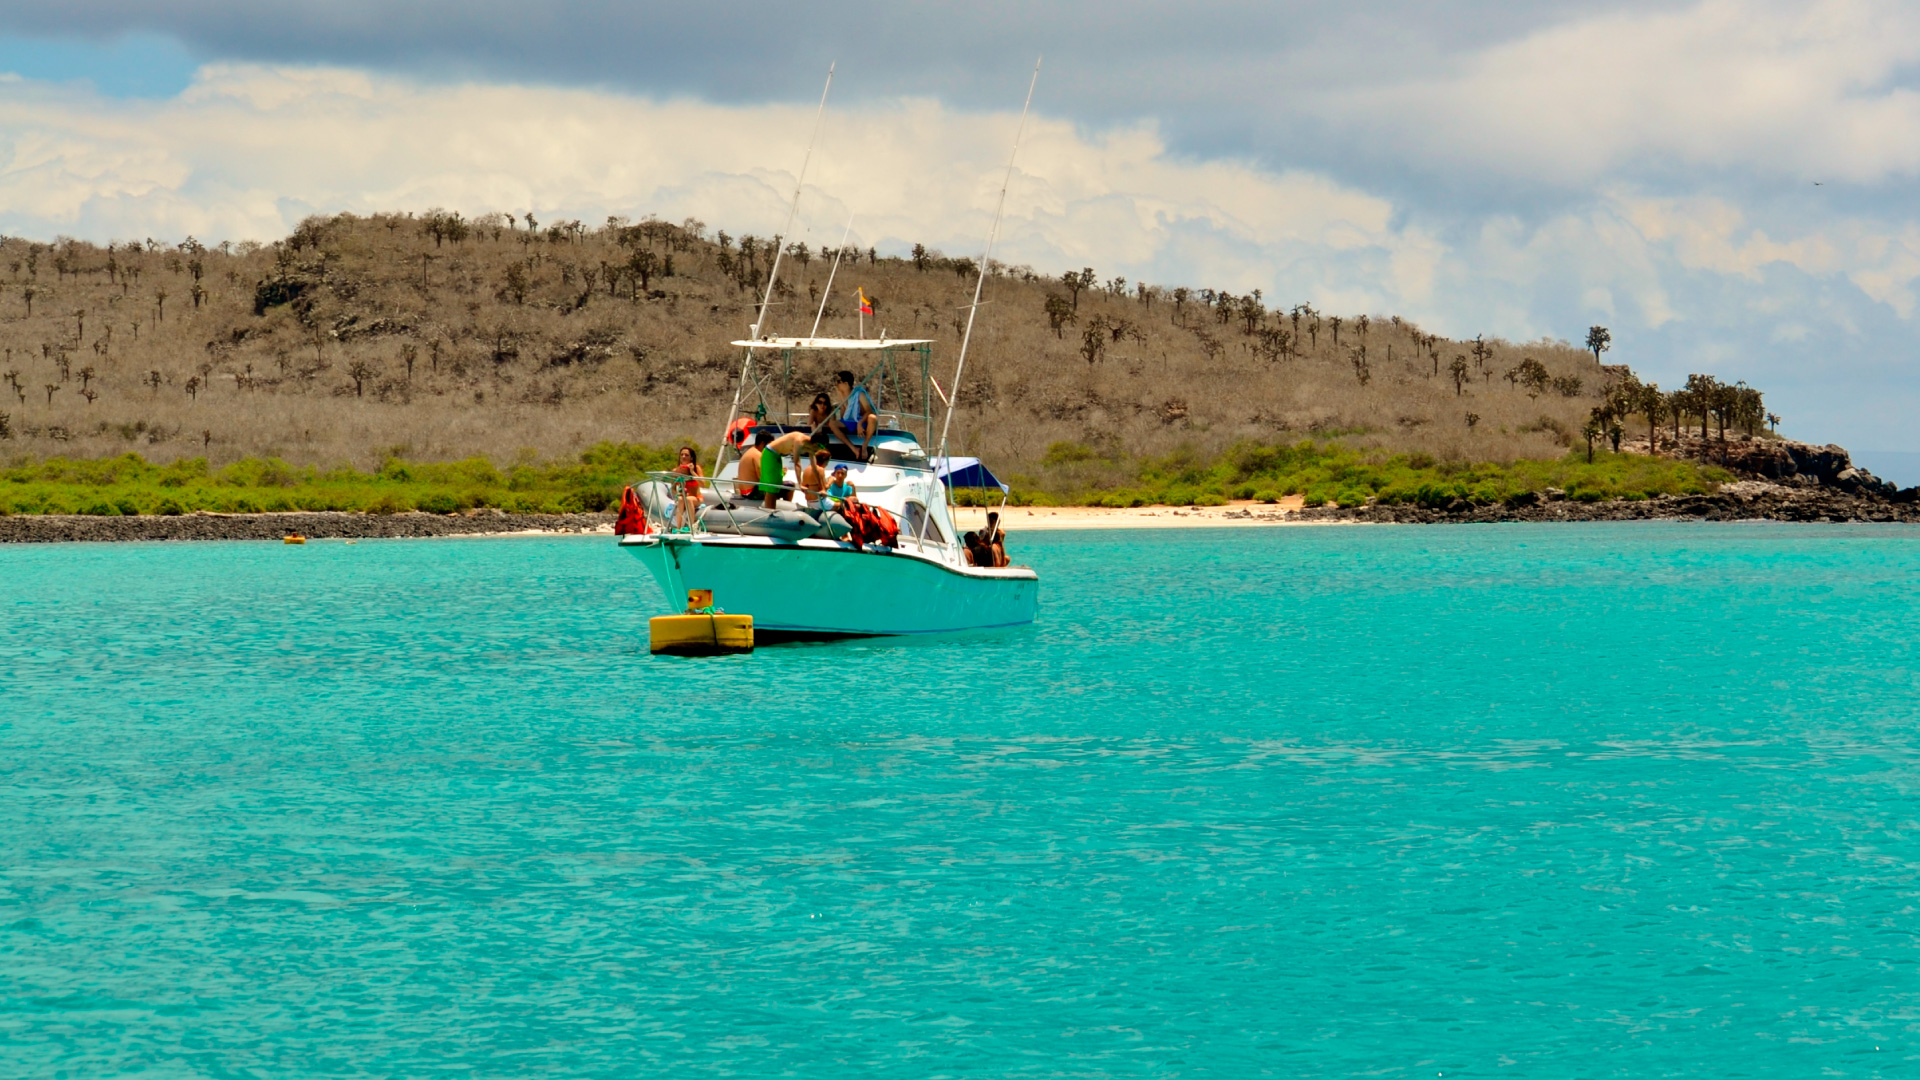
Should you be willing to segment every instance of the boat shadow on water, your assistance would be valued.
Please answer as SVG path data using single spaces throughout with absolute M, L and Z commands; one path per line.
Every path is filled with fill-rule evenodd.
M 992 646 L 1013 647 L 1032 638 L 1040 630 L 1034 622 L 1013 626 L 899 635 L 829 634 L 777 631 L 755 631 L 754 653 L 769 652 L 788 655 L 823 649 L 845 650 L 858 649 L 865 651 L 941 648 L 959 646 Z M 656 660 L 712 662 L 729 659 L 750 663 L 753 652 L 732 657 L 695 657 L 654 654 Z

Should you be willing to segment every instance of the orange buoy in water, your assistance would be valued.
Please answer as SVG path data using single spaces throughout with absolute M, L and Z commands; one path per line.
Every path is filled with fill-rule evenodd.
M 304 545 L 307 538 L 297 532 L 288 534 L 283 538 L 283 543 L 289 545 Z

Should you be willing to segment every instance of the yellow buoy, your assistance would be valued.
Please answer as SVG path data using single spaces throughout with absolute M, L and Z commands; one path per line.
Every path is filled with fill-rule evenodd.
M 651 651 L 656 654 L 691 656 L 706 656 L 751 653 L 754 647 L 753 619 L 751 615 L 705 614 L 685 614 L 654 617 L 649 622 Z
M 303 535 L 296 533 L 285 535 L 283 542 L 284 544 L 293 545 L 302 545 L 306 543 L 306 539 Z

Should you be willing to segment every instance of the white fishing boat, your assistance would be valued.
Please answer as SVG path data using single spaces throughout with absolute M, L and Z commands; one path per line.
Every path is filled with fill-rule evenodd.
M 902 391 L 902 359 L 919 359 L 924 383 L 931 342 L 846 339 L 785 339 L 755 343 L 755 350 L 779 349 L 790 386 L 795 356 L 829 354 L 838 365 L 866 353 L 869 373 L 861 382 L 884 406 L 865 461 L 848 444 L 826 439 L 830 472 L 843 466 L 859 503 L 888 512 L 898 527 L 891 544 L 861 540 L 839 507 L 812 504 L 798 489 L 800 478 L 791 464 L 782 464 L 781 495 L 769 512 L 755 485 L 729 477 L 740 457 L 732 439 L 711 478 L 699 481 L 698 509 L 676 530 L 674 504 L 687 490 L 687 477 L 670 473 L 652 473 L 636 488 L 649 532 L 621 537 L 620 543 L 651 572 L 669 606 L 678 605 L 691 589 L 710 589 L 725 611 L 752 614 L 759 639 L 922 634 L 1026 625 L 1037 616 L 1038 576 L 1030 567 L 973 566 L 953 520 L 951 493 L 939 460 L 928 455 L 912 427 L 930 416 L 886 406 L 889 391 Z M 732 430 L 780 435 L 811 430 L 804 424 L 776 423 L 765 416 L 767 401 L 752 404 L 761 421 Z
M 691 590 L 711 590 L 714 604 L 731 613 L 752 615 L 758 640 L 949 633 L 1030 624 L 1038 611 L 1038 576 L 1030 567 L 979 565 L 955 528 L 950 487 L 945 447 L 955 403 L 940 397 L 931 370 L 931 340 L 818 338 L 819 314 L 809 337 L 775 338 L 761 335 L 781 264 L 778 247 L 757 321 L 745 340 L 743 365 L 722 445 L 695 498 L 687 474 L 653 472 L 633 486 L 634 504 L 623 510 L 622 547 L 639 559 L 658 583 L 669 611 L 678 611 Z M 752 478 L 733 477 L 747 444 L 798 433 L 829 454 L 828 473 L 845 466 L 852 498 L 821 499 L 802 492 L 798 461 Z M 863 438 L 825 431 L 793 406 L 796 385 L 809 397 L 843 372 L 866 397 L 879 428 Z M 985 274 L 980 275 L 952 381 L 959 387 Z M 999 209 L 979 266 L 989 268 Z M 804 163 L 793 201 L 796 208 L 806 172 Z M 984 476 L 977 463 L 963 475 Z M 762 488 L 776 493 L 770 508 Z

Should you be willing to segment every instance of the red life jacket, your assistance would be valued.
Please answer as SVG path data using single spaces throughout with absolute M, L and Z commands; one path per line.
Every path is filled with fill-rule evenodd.
M 849 527 L 849 539 L 859 546 L 874 544 L 886 547 L 895 547 L 898 537 L 898 525 L 896 519 L 886 510 L 849 499 L 839 508 Z
M 619 516 L 614 529 L 616 535 L 642 535 L 651 532 L 644 509 L 633 486 L 627 486 L 623 491 Z
M 867 536 L 871 526 L 867 507 L 862 503 L 849 499 L 841 503 L 837 509 L 848 525 L 848 534 L 846 538 L 856 546 L 864 546 L 867 542 Z
M 877 534 L 872 542 L 891 549 L 897 545 L 899 530 L 898 522 L 894 516 L 883 508 L 869 507 L 869 511 L 873 517 Z

